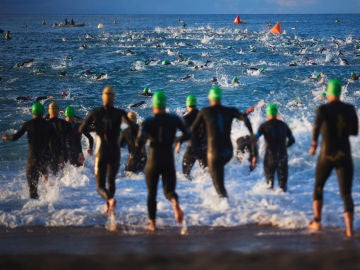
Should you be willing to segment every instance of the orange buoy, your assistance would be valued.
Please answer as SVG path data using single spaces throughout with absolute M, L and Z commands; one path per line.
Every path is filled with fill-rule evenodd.
M 279 22 L 277 22 L 273 28 L 269 30 L 270 33 L 277 34 L 281 34 L 282 30 L 281 26 Z
M 240 17 L 241 16 L 237 15 L 234 21 L 234 24 L 240 24 Z

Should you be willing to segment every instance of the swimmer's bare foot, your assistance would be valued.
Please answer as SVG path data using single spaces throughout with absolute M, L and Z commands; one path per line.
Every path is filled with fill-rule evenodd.
M 320 231 L 321 229 L 321 223 L 317 221 L 313 220 L 309 222 L 308 227 L 310 229 L 316 231 Z
M 156 230 L 156 225 L 155 220 L 151 220 L 153 219 L 149 220 L 149 224 L 147 228 L 146 227 L 146 231 L 151 232 L 155 232 Z
M 177 223 L 181 223 L 183 220 L 184 214 L 181 208 L 180 207 L 179 203 L 174 199 L 172 199 L 171 202 L 172 202 L 175 218 L 175 219 Z

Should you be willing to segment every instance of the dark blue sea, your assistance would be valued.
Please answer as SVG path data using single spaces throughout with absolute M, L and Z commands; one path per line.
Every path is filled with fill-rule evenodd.
M 186 226 L 237 226 L 249 224 L 268 224 L 282 228 L 305 228 L 312 217 L 312 194 L 316 157 L 309 155 L 312 125 L 317 106 L 324 103 L 321 94 L 327 81 L 332 78 L 339 78 L 343 83 L 342 100 L 355 105 L 359 116 L 360 82 L 349 79 L 352 71 L 360 74 L 360 15 L 240 15 L 248 24 L 233 25 L 236 14 L 230 15 L 1 15 L 0 29 L 10 31 L 11 39 L 0 38 L 0 121 L 2 134 L 16 132 L 24 121 L 29 120 L 32 100 L 40 96 L 52 96 L 50 100 L 43 101 L 45 106 L 55 100 L 63 110 L 68 104 L 75 107 L 77 115 L 84 117 L 92 109 L 101 105 L 101 90 L 108 84 L 116 90 L 116 106 L 138 114 L 140 122 L 151 114 L 151 99 L 139 95 L 146 86 L 152 90 L 163 89 L 168 97 L 168 110 L 181 116 L 185 111 L 185 99 L 188 94 L 196 94 L 200 107 L 208 106 L 207 95 L 212 85 L 217 84 L 223 88 L 223 104 L 245 111 L 248 107 L 263 103 L 277 102 L 282 119 L 292 128 L 296 142 L 289 150 L 289 177 L 287 194 L 279 192 L 276 181 L 274 190 L 266 189 L 263 170 L 264 140 L 259 141 L 260 158 L 257 168 L 250 173 L 246 156 L 241 164 L 235 157 L 225 167 L 225 181 L 229 196 L 228 200 L 218 199 L 209 175 L 196 164 L 192 172 L 193 181 L 187 181 L 181 172 L 181 161 L 186 145 L 176 157 L 177 190 L 186 215 Z M 51 176 L 48 186 L 39 184 L 40 200 L 32 201 L 28 197 L 25 169 L 27 150 L 27 140 L 25 136 L 15 142 L 0 142 L 0 226 L 14 227 L 23 226 L 101 226 L 107 221 L 102 213 L 103 201 L 97 193 L 93 173 L 93 157 L 86 155 L 85 167 L 75 168 L 67 164 L 62 174 L 57 177 Z M 129 153 L 123 148 L 121 166 L 116 180 L 117 221 L 134 232 L 147 224 L 146 196 L 147 192 L 143 174 L 129 176 L 124 173 L 124 164 Z M 343 208 L 335 173 L 328 180 L 325 190 L 325 201 L 323 221 L 325 226 L 343 227 Z M 353 194 L 356 210 L 360 205 L 360 156 L 359 137 L 352 137 L 351 141 L 355 168 Z M 171 206 L 158 187 L 158 226 L 175 226 Z M 255 131 L 265 119 L 264 107 L 258 106 L 249 117 Z M 242 122 L 233 122 L 232 137 L 234 145 L 238 137 L 248 133 Z M 63 22 L 66 18 L 86 26 L 55 28 L 52 24 Z M 278 21 L 284 32 L 280 35 L 270 34 L 268 29 Z M 360 228 L 360 211 L 355 211 L 355 230 Z M 20 96 L 30 96 L 31 101 L 19 102 L 15 99 Z M 129 106 L 142 101 L 144 105 L 134 108 Z M 240 83 L 231 83 L 235 76 Z M 88 142 L 83 139 L 85 150 Z

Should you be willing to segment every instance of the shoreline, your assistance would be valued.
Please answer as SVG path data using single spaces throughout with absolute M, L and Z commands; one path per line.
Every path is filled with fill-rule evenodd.
M 181 227 L 164 227 L 153 233 L 149 233 L 142 229 L 131 230 L 120 226 L 119 230 L 112 232 L 102 227 L 19 227 L 13 229 L 0 226 L 0 269 L 71 269 L 85 266 L 89 269 L 114 269 L 114 267 L 122 267 L 126 269 L 187 269 L 239 269 L 239 265 L 253 269 L 264 269 L 271 264 L 273 269 L 304 269 L 312 266 L 318 269 L 360 269 L 360 234 L 356 233 L 354 238 L 348 240 L 339 228 L 325 228 L 323 232 L 312 233 L 307 230 L 295 230 L 281 229 L 269 226 L 251 225 L 246 225 L 235 227 L 209 227 L 203 226 L 189 227 L 187 235 L 180 235 Z

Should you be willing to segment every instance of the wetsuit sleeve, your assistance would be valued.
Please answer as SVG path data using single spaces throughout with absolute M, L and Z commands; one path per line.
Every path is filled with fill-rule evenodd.
M 178 129 L 180 129 L 182 133 L 182 135 L 181 136 L 176 138 L 176 142 L 178 142 L 182 143 L 190 139 L 191 134 L 189 129 L 185 124 L 183 120 L 176 116 L 178 124 L 177 125 Z
M 140 149 L 144 147 L 146 142 L 148 138 L 147 124 L 147 120 L 145 120 L 142 124 L 139 132 L 136 139 L 135 144 L 136 148 Z
M 316 142 L 317 142 L 320 132 L 321 126 L 324 120 L 324 114 L 322 110 L 323 106 L 320 106 L 317 111 L 315 121 L 313 126 L 312 135 L 312 140 Z
M 201 111 L 200 110 L 196 117 L 193 123 L 190 128 L 191 133 L 194 133 L 195 130 L 199 128 L 203 120 L 203 112 Z
M 86 118 L 81 124 L 79 128 L 79 132 L 82 133 L 84 133 L 85 130 L 88 130 L 89 126 L 93 121 L 93 111 L 89 113 Z
M 84 136 L 86 136 L 89 142 L 89 147 L 92 151 L 94 143 L 94 139 L 93 138 L 88 130 L 84 130 L 83 132 Z
M 255 135 L 257 139 L 263 135 L 264 133 L 264 126 L 262 123 L 259 128 L 258 129 L 258 130 Z
M 126 146 L 127 143 L 126 138 L 126 130 L 128 129 L 126 129 L 120 133 L 120 137 L 119 142 L 120 147 L 122 147 L 122 148 Z
M 11 135 L 7 135 L 7 139 L 11 141 L 15 141 L 19 139 L 20 137 L 24 135 L 27 130 L 27 123 L 24 123 L 20 129 L 16 133 Z
M 246 126 L 249 131 L 251 135 L 253 135 L 253 131 L 251 123 L 248 117 L 247 118 L 247 114 L 244 114 L 238 111 L 237 112 L 235 116 L 235 118 L 239 119 L 240 120 L 244 121 L 245 126 Z
M 291 145 L 295 143 L 295 139 L 289 127 L 287 125 L 287 137 L 288 139 L 286 143 L 286 147 L 290 147 Z
M 354 106 L 351 106 L 351 111 L 352 111 L 351 113 L 353 117 L 352 124 L 352 128 L 350 132 L 350 135 L 356 135 L 354 136 L 358 135 L 359 126 L 358 125 L 358 119 Z

